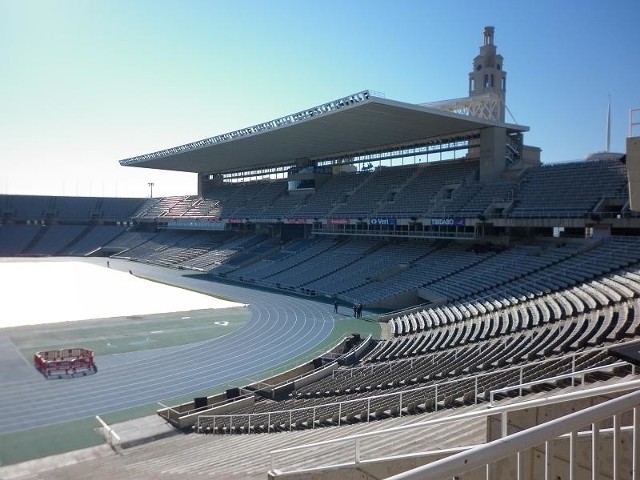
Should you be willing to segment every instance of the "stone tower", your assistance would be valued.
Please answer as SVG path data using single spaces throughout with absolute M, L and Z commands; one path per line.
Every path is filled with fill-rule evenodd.
M 499 101 L 499 121 L 504 123 L 505 117 L 506 93 L 506 73 L 503 69 L 503 57 L 496 53 L 496 47 L 494 43 L 494 26 L 485 26 L 483 33 L 484 41 L 480 49 L 480 54 L 476 56 L 473 62 L 473 71 L 469 73 L 469 97 L 485 96 L 494 97 Z

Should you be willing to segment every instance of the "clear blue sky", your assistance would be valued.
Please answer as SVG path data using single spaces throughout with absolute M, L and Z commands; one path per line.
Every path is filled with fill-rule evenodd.
M 629 108 L 640 108 L 640 2 L 636 0 L 513 0 L 509 1 L 419 0 L 263 0 L 223 1 L 165 0 L 0 0 L 0 193 L 68 195 L 147 196 L 149 182 L 155 182 L 154 196 L 195 193 L 196 176 L 119 166 L 118 160 L 224 133 L 294 112 L 365 89 L 382 92 L 390 99 L 418 103 L 467 96 L 469 70 L 481 44 L 484 25 L 495 25 L 495 41 L 508 75 L 507 104 L 518 123 L 531 126 L 525 143 L 541 147 L 543 162 L 567 161 L 604 149 L 607 96 L 612 97 L 612 151 L 624 151 Z

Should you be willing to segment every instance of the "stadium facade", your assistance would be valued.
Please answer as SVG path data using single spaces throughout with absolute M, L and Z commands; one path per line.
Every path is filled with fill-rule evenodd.
M 3 243 L 2 255 L 37 255 L 58 254 L 114 256 L 207 273 L 223 279 L 351 302 L 366 301 L 369 306 L 394 309 L 431 301 L 452 300 L 420 274 L 434 258 L 429 249 L 443 253 L 455 248 L 496 250 L 540 238 L 539 251 L 545 251 L 547 239 L 560 244 L 568 239 L 598 242 L 639 235 L 640 220 L 631 208 L 628 169 L 619 156 L 606 151 L 583 162 L 541 165 L 539 148 L 525 145 L 526 126 L 505 123 L 507 77 L 502 56 L 497 53 L 493 27 L 484 28 L 483 43 L 468 76 L 469 97 L 418 105 L 386 99 L 383 95 L 366 90 L 266 122 L 183 145 L 119 161 L 124 166 L 198 173 L 198 194 L 190 196 L 138 199 L 0 196 Z M 304 273 L 310 245 L 328 257 L 342 258 L 327 263 L 333 266 L 314 275 Z M 394 258 L 386 252 L 394 245 L 415 252 Z M 465 270 L 463 262 L 443 275 Z M 341 274 L 354 281 L 334 283 Z
M 366 90 L 263 123 L 180 146 L 121 160 L 123 166 L 193 172 L 198 175 L 198 195 L 141 199 L 0 196 L 0 255 L 66 255 L 114 257 L 207 274 L 212 279 L 395 311 L 381 317 L 387 339 L 349 342 L 344 351 L 353 357 L 295 370 L 295 377 L 266 382 L 270 387 L 233 388 L 225 394 L 162 410 L 161 415 L 180 428 L 194 427 L 200 433 L 314 432 L 325 426 L 367 424 L 375 420 L 433 414 L 443 409 L 469 408 L 468 418 L 482 417 L 482 442 L 498 441 L 520 429 L 535 439 L 515 462 L 500 464 L 499 447 L 480 451 L 483 476 L 475 472 L 464 478 L 516 478 L 515 470 L 533 478 L 551 464 L 558 472 L 595 471 L 601 467 L 586 460 L 591 445 L 576 444 L 578 427 L 562 430 L 557 452 L 538 447 L 556 436 L 539 437 L 538 419 L 546 416 L 569 426 L 567 411 L 617 396 L 637 379 L 632 363 L 620 364 L 615 349 L 640 336 L 640 219 L 633 208 L 637 140 L 629 139 L 627 156 L 605 154 L 588 161 L 542 165 L 539 149 L 523 142 L 529 127 L 505 122 L 507 80 L 503 59 L 496 51 L 493 27 L 485 27 L 481 49 L 469 74 L 469 97 L 417 105 L 396 101 Z M 509 410 L 497 418 L 470 411 L 497 398 L 515 397 L 524 402 L 536 393 L 573 387 L 578 377 L 584 382 L 608 381 L 587 400 L 566 391 L 571 406 L 554 411 L 557 399 Z M 635 418 L 625 413 L 625 428 L 616 417 L 605 435 L 595 427 L 586 433 L 594 445 L 610 445 L 613 453 L 593 454 L 608 466 L 638 450 L 637 400 Z M 395 458 L 408 452 L 400 444 L 388 473 L 410 468 L 410 461 Z M 457 452 L 423 453 L 422 464 Z M 339 472 L 346 479 L 361 473 L 352 466 Z M 586 424 L 610 418 L 598 409 Z M 259 440 L 249 440 L 253 454 L 262 448 Z M 184 474 L 203 473 L 185 462 Z M 298 443 L 313 442 L 318 436 L 296 437 Z M 187 457 L 174 452 L 176 464 Z M 271 477 L 287 476 L 274 468 Z M 332 473 L 347 464 L 332 464 Z M 374 466 L 370 476 L 381 478 Z

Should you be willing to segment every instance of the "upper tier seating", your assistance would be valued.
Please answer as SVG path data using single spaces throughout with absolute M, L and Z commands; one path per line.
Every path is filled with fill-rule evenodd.
M 560 217 L 581 216 L 592 211 L 603 197 L 622 195 L 627 183 L 625 166 L 619 161 L 596 161 L 546 165 L 532 169 L 527 173 L 521 186 L 515 195 L 515 206 L 509 215 L 513 217 L 542 217 L 556 216 Z
M 40 227 L 35 225 L 7 225 L 0 227 L 0 256 L 12 256 L 21 254 L 33 240 L 40 230 Z
M 367 216 L 378 209 L 379 205 L 391 191 L 401 187 L 410 178 L 416 174 L 417 166 L 408 166 L 410 167 L 388 168 L 382 168 L 372 173 L 360 173 L 359 175 L 366 177 L 352 193 L 346 192 L 347 196 L 344 202 L 337 205 L 330 213 L 339 216 L 343 215 L 356 216 Z
M 339 202 L 344 201 L 349 193 L 355 191 L 358 187 L 367 178 L 367 175 L 352 173 L 342 173 L 340 174 L 332 175 L 322 186 L 318 188 L 315 194 L 310 195 L 305 198 L 301 206 L 295 211 L 295 215 L 304 216 L 310 218 L 326 216 Z
M 39 227 L 43 230 L 37 236 L 35 245 L 30 245 L 27 251 L 22 253 L 36 255 L 42 255 L 61 254 L 67 246 L 80 237 L 87 228 L 85 225 L 54 225 Z
M 96 226 L 90 227 L 78 241 L 65 247 L 60 253 L 64 255 L 74 255 L 79 256 L 86 255 L 95 250 L 107 244 L 121 234 L 125 232 L 127 227 L 121 226 L 98 225 Z
M 150 240 L 156 236 L 157 232 L 140 231 L 128 230 L 109 242 L 104 246 L 110 249 L 123 252 L 136 247 Z
M 54 196 L 1 195 L 0 195 L 0 214 L 3 218 L 20 221 L 35 220 L 80 221 L 98 220 L 120 221 L 129 219 L 145 201 L 144 199 L 130 198 L 78 197 Z
M 498 203 L 507 203 L 513 201 L 513 194 L 516 187 L 516 182 L 506 180 L 504 181 L 488 183 L 483 185 L 478 184 L 474 196 L 470 198 L 468 202 L 455 212 L 456 216 L 467 218 L 474 218 L 485 214 L 487 209 L 491 204 Z
M 139 218 L 181 217 L 188 211 L 193 204 L 197 203 L 197 197 L 189 196 L 178 196 L 174 197 L 164 197 L 147 200 L 133 216 Z
M 451 213 L 456 212 L 458 208 L 452 201 L 462 194 L 467 188 L 466 184 L 469 177 L 477 173 L 478 167 L 478 161 L 463 162 L 459 161 L 444 161 L 427 164 L 422 164 L 415 168 L 415 172 L 412 176 L 404 185 L 400 185 L 397 192 L 392 189 L 387 189 L 387 201 L 383 203 L 377 211 L 379 213 L 389 213 L 400 214 L 404 216 L 420 216 L 436 209 L 436 205 L 440 205 L 440 210 Z
M 178 218 L 185 217 L 240 218 L 244 219 L 297 217 L 306 218 L 337 217 L 365 218 L 374 215 L 404 217 L 454 217 L 474 218 L 484 214 L 493 215 L 489 207 L 496 203 L 501 216 L 524 217 L 584 217 L 595 209 L 603 198 L 620 198 L 624 195 L 627 182 L 626 169 L 622 163 L 615 161 L 597 161 L 547 165 L 528 169 L 519 181 L 504 180 L 487 183 L 478 183 L 479 161 L 462 159 L 394 167 L 381 167 L 376 170 L 334 174 L 314 190 L 303 195 L 287 193 L 287 182 L 282 180 L 264 180 L 255 182 L 222 184 L 212 188 L 205 198 L 192 196 L 149 199 L 134 215 L 139 218 Z M 51 211 L 52 205 L 40 205 L 38 212 Z

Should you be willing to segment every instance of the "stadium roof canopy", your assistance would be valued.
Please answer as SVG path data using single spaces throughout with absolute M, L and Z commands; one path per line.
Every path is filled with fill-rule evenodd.
M 432 139 L 443 142 L 449 139 L 456 139 L 488 127 L 503 127 L 510 131 L 525 132 L 529 127 L 512 124 L 504 124 L 449 112 L 430 107 L 400 102 L 374 96 L 367 91 L 362 92 L 268 122 L 180 146 L 121 160 L 120 165 L 199 173 L 223 173 L 256 170 L 308 160 L 316 160 L 358 155 L 428 142 Z

